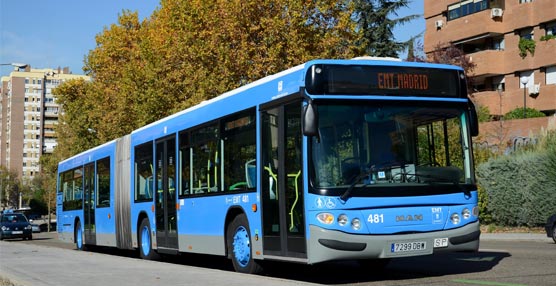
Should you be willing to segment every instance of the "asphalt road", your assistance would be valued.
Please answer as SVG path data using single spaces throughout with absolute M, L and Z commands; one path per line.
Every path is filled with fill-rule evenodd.
M 265 264 L 267 272 L 263 275 L 245 275 L 233 272 L 228 260 L 219 257 L 192 255 L 165 258 L 163 261 L 146 261 L 138 259 L 136 253 L 127 251 L 99 249 L 91 252 L 76 251 L 74 245 L 57 241 L 55 233 L 35 234 L 33 241 L 0 241 L 0 275 L 7 278 L 16 285 L 32 286 L 55 285 L 116 285 L 120 286 L 135 285 L 270 285 L 356 285 L 360 286 L 381 285 L 494 285 L 501 286 L 542 285 L 551 286 L 556 285 L 556 245 L 543 234 L 482 234 L 481 239 L 481 247 L 479 253 L 456 253 L 418 257 L 395 259 L 384 270 L 363 268 L 353 262 L 330 263 L 314 266 L 280 263 Z

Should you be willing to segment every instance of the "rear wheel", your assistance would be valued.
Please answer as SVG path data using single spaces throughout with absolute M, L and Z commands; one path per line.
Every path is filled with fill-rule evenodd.
M 262 272 L 262 267 L 253 259 L 252 250 L 252 246 L 249 227 L 247 219 L 243 213 L 235 217 L 227 229 L 227 250 L 231 259 L 236 272 L 254 274 Z
M 138 236 L 139 244 L 139 248 L 140 258 L 147 260 L 155 260 L 159 258 L 159 256 L 152 247 L 151 234 L 150 236 L 151 231 L 150 224 L 148 219 L 143 219 L 140 226 Z
M 80 221 L 77 221 L 75 228 L 74 234 L 75 238 L 76 247 L 78 250 L 85 251 L 86 249 L 86 247 L 84 243 L 83 234 Z

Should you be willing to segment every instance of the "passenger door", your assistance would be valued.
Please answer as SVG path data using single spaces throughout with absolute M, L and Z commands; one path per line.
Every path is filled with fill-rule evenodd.
M 157 244 L 159 249 L 163 248 L 172 249 L 178 249 L 177 221 L 176 202 L 176 146 L 175 135 L 156 141 L 156 148 L 155 159 L 156 165 L 155 184 L 156 196 L 155 194 L 156 216 Z
M 301 103 L 300 99 L 286 104 L 261 110 L 262 122 L 262 166 L 262 178 L 261 182 L 263 201 L 262 209 L 263 215 L 263 248 L 266 255 L 271 255 L 306 258 L 306 241 L 304 211 L 304 205 L 302 177 L 302 162 Z
M 84 166 L 84 229 L 85 243 L 91 245 L 96 245 L 96 237 L 95 214 L 95 173 L 95 163 L 91 163 Z

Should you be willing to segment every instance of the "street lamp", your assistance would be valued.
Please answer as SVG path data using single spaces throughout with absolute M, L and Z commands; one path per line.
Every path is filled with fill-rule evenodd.
M 16 68 L 17 68 L 17 70 L 25 68 L 29 65 L 26 64 L 18 63 L 4 63 L 0 64 L 0 66 L 6 66 L 10 65 Z
M 523 85 L 524 95 L 523 100 L 524 98 L 523 111 L 523 119 L 527 118 L 526 117 L 526 87 L 529 80 L 529 77 L 527 76 L 522 76 L 520 79 L 520 81 Z

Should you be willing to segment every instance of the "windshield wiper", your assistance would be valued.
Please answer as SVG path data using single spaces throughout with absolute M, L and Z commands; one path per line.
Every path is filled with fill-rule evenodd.
M 370 176 L 370 174 L 366 173 L 361 173 L 355 177 L 353 182 L 351 184 L 346 190 L 340 197 L 340 200 L 344 202 L 346 202 L 349 197 L 350 197 L 352 192 L 355 187 L 356 184 L 360 182 L 364 178 Z

